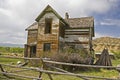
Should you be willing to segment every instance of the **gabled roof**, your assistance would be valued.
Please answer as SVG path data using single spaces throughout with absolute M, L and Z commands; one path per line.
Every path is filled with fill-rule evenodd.
M 83 17 L 81 18 L 70 18 L 67 20 L 69 24 L 70 29 L 71 28 L 92 28 L 92 36 L 94 36 L 94 18 L 92 17 Z
M 73 28 L 81 28 L 90 27 L 94 27 L 94 18 L 92 17 L 85 17 L 81 18 L 69 18 L 68 21 L 70 27 Z
M 62 21 L 63 23 L 71 28 L 90 28 L 91 26 L 93 34 L 92 34 L 94 37 L 94 18 L 93 17 L 89 17 L 77 18 L 72 18 L 64 19 L 52 8 L 49 4 L 41 13 L 35 20 L 38 21 L 29 26 L 26 30 L 33 30 L 38 29 L 38 23 L 41 18 L 48 12 L 51 12 L 56 15 L 57 18 L 60 19 L 61 23 Z
M 24 30 L 34 30 L 38 29 L 38 24 L 39 23 L 35 22 L 27 28 Z
M 35 20 L 38 22 L 44 14 L 48 13 L 46 12 L 51 12 L 55 14 L 64 24 L 68 25 L 66 21 L 53 9 L 49 4 L 39 15 Z

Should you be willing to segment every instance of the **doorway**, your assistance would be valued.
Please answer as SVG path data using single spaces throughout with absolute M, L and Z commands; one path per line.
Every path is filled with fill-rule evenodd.
M 32 46 L 30 46 L 30 57 L 36 57 L 36 45 Z

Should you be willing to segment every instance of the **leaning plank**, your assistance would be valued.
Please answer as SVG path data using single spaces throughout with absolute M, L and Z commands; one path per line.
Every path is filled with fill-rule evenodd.
M 0 63 L 0 68 L 2 72 L 6 72 L 5 71 Z M 8 77 L 10 76 L 8 76 L 4 74 L 3 73 L 4 76 Z
M 0 68 L 3 73 L 4 71 L 4 70 L 1 64 L 0 63 Z
M 22 78 L 33 79 L 41 80 L 43 79 L 39 78 L 29 76 L 25 76 L 16 74 L 4 72 L 0 72 L 0 73 L 5 75 L 16 76 L 21 78 L 22 76 Z
M 41 59 L 43 66 L 44 69 L 47 70 L 47 66 L 43 61 L 42 59 Z M 53 80 L 52 76 L 50 75 L 52 74 L 47 73 L 50 79 L 51 80 Z
M 40 72 L 42 72 L 48 74 L 49 72 L 49 74 L 62 75 L 74 76 L 83 77 L 89 78 L 102 79 L 113 80 L 117 80 L 119 79 L 109 78 L 102 77 L 96 76 L 89 76 L 78 74 L 65 73 L 52 71 L 40 69 L 41 68 L 29 67 L 20 67 L 11 65 L 3 64 L 0 63 L 1 65 L 13 67 L 18 68 L 24 69 L 33 70 Z
M 47 66 L 53 69 L 55 69 L 61 72 L 74 74 L 74 73 L 69 72 L 65 70 L 52 66 L 48 65 Z M 85 80 L 90 80 L 88 78 L 76 76 L 77 77 L 81 78 Z
M 10 73 L 16 73 L 25 71 L 29 71 L 25 69 L 23 70 L 22 70 L 10 71 Z
M 102 66 L 94 65 L 90 65 L 78 64 L 67 63 L 63 62 L 58 62 L 54 61 L 42 60 L 46 63 L 48 63 L 61 65 L 74 66 L 83 67 L 87 67 L 91 68 L 89 67 L 96 68 L 109 68 L 113 69 L 120 68 L 120 67 L 112 66 Z
M 102 52 L 100 58 L 97 60 L 95 64 L 97 65 L 106 66 L 112 66 L 111 58 L 110 58 L 109 54 L 108 49 L 105 48 Z
M 0 58 L 6 58 L 17 59 L 21 59 L 34 60 L 41 60 L 43 58 L 32 58 L 24 57 L 20 57 L 8 56 L 0 56 Z
M 73 74 L 69 73 L 65 73 L 52 71 L 44 70 L 38 69 L 38 71 L 45 73 L 53 74 L 58 75 L 64 75 L 73 76 L 84 77 L 89 78 L 100 79 L 113 80 L 117 80 L 119 79 L 112 78 L 108 78 L 95 76 L 88 76 L 79 74 L 75 74 L 71 73 Z

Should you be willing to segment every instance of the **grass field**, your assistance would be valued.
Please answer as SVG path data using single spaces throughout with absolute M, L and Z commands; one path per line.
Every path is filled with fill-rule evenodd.
M 94 76 L 107 77 L 112 78 L 116 78 L 120 75 L 118 75 L 119 73 L 115 70 L 99 69 L 101 70 L 90 69 L 92 70 L 84 71 L 78 71 L 74 73 L 77 73 L 82 74 L 83 75 Z M 52 75 L 53 79 L 54 80 L 83 80 L 77 77 L 62 75 Z M 22 62 L 25 60 L 18 59 L 0 58 L 0 63 L 11 64 L 12 64 L 16 65 L 17 61 L 22 61 Z M 31 71 L 16 72 L 18 73 L 16 74 L 26 75 L 27 76 L 31 76 L 38 77 L 39 76 L 39 72 L 36 72 L 31 70 Z M 17 77 L 11 76 L 11 78 L 8 78 L 4 76 L 1 74 L 0 75 L 0 80 L 33 80 L 31 79 L 25 79 Z M 12 68 L 6 67 L 4 66 L 3 68 L 8 71 L 12 71 L 21 70 L 18 68 Z M 115 66 L 119 64 L 120 64 L 120 59 L 116 59 L 118 60 L 112 60 L 113 66 Z M 43 74 L 42 76 L 43 80 L 50 80 L 47 74 Z M 93 80 L 98 80 L 96 79 L 90 79 Z

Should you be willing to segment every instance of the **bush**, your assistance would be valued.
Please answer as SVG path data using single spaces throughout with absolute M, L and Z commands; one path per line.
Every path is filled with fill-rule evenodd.
M 7 53 L 23 53 L 24 52 L 24 48 L 16 47 L 0 47 L 0 52 Z
M 92 58 L 88 56 L 85 57 L 87 58 L 82 57 L 80 54 L 76 53 L 70 53 L 72 54 L 64 53 L 60 53 L 53 55 L 51 58 L 51 60 L 61 62 L 71 63 L 76 64 L 93 64 L 91 63 L 92 59 Z M 62 68 L 66 70 L 71 71 L 83 70 L 87 70 L 87 68 L 80 67 L 70 66 L 63 65 L 61 66 L 56 66 Z

